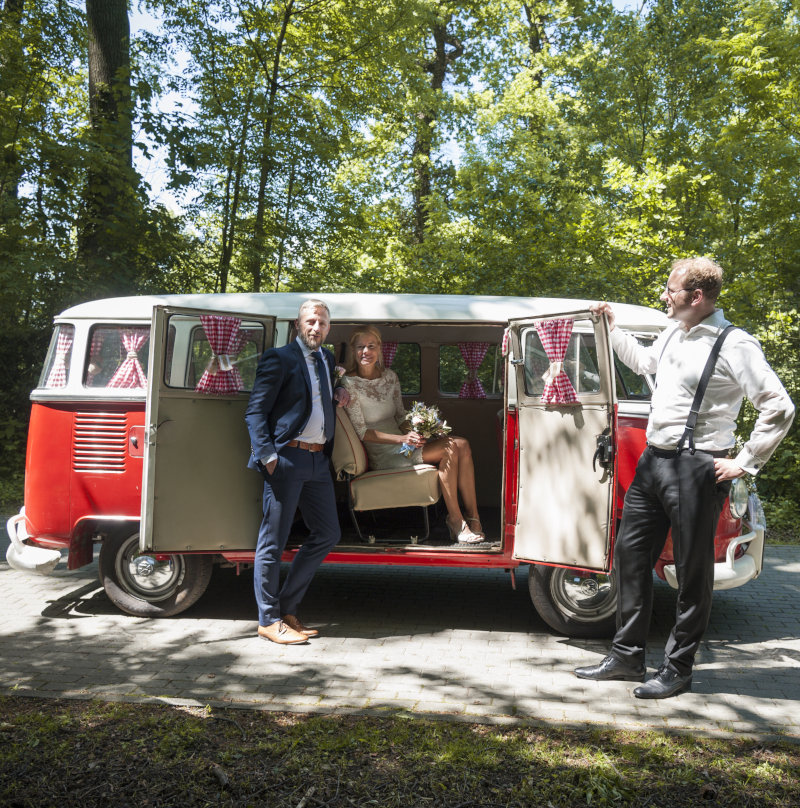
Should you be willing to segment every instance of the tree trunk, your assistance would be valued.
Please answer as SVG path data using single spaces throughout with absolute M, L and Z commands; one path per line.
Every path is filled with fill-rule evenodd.
M 252 85 L 248 92 L 245 109 L 235 168 L 229 170 L 228 180 L 226 184 L 226 217 L 223 223 L 222 244 L 219 266 L 219 292 L 226 292 L 235 239 L 237 219 L 244 171 L 244 161 L 247 139 L 249 133 L 250 113 L 254 90 Z M 231 183 L 233 187 L 232 199 L 228 205 Z
M 263 123 L 259 183 L 256 204 L 256 214 L 253 229 L 253 234 L 248 263 L 253 285 L 252 291 L 261 292 L 262 270 L 266 239 L 266 192 L 268 183 L 274 168 L 271 150 L 271 139 L 277 95 L 279 87 L 278 79 L 280 71 L 283 47 L 288 26 L 294 11 L 294 0 L 289 0 L 285 6 L 281 29 L 275 48 L 271 68 L 267 106 Z
M 447 26 L 451 18 L 449 16 L 445 21 L 434 25 L 432 31 L 434 42 L 434 58 L 425 65 L 425 69 L 431 76 L 432 101 L 427 109 L 417 113 L 417 131 L 412 153 L 412 162 L 414 174 L 413 199 L 413 221 L 414 237 L 418 244 L 423 244 L 429 216 L 430 200 L 432 192 L 431 165 L 431 157 L 434 127 L 438 118 L 438 97 L 443 87 L 448 67 L 463 54 L 463 47 L 460 41 L 448 32 Z M 447 46 L 452 48 L 449 52 Z
M 126 0 L 86 0 L 88 39 L 90 136 L 90 153 L 79 235 L 79 258 L 94 293 L 116 293 L 132 291 L 136 287 L 135 270 L 136 237 L 139 205 L 136 193 L 137 181 L 132 166 L 132 106 L 130 80 L 130 32 Z
M 526 1 L 523 6 L 528 26 L 528 43 L 532 66 L 537 56 L 541 54 L 544 44 L 547 42 L 545 25 L 546 17 L 542 15 L 537 16 L 531 6 Z M 536 85 L 540 88 L 543 86 L 543 77 L 541 66 L 537 66 L 535 76 Z
M 23 0 L 7 0 L 0 8 L 0 31 L 5 32 L 4 40 L 7 44 L 7 49 L 0 53 L 0 101 L 17 94 L 17 84 L 21 81 L 24 57 L 21 30 L 22 17 L 24 6 Z M 21 171 L 16 144 L 18 123 L 14 120 L 5 120 L 0 123 L 0 148 L 2 155 L 0 159 L 0 224 L 5 230 L 8 223 L 19 218 L 19 206 L 18 193 Z
M 273 287 L 273 292 L 278 292 L 283 268 L 283 264 L 285 252 L 285 245 L 289 231 L 289 221 L 293 200 L 293 196 L 296 173 L 296 161 L 293 159 L 291 164 L 286 203 L 284 213 L 283 231 L 281 235 L 278 250 L 276 270 Z

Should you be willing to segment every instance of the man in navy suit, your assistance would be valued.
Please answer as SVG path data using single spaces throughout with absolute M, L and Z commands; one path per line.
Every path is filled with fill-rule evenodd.
M 301 305 L 296 322 L 297 339 L 286 346 L 265 351 L 260 360 L 245 416 L 251 440 L 250 467 L 259 470 L 264 477 L 263 514 L 255 555 L 254 584 L 259 616 L 258 636 L 280 644 L 304 643 L 319 631 L 305 627 L 297 615 L 297 609 L 319 565 L 341 538 L 329 461 L 335 424 L 334 381 L 334 357 L 322 344 L 330 330 L 330 312 L 325 302 L 311 299 Z M 279 585 L 280 565 L 295 513 L 298 506 L 310 533 L 293 559 L 283 585 Z M 346 390 L 336 390 L 337 397 L 346 404 Z

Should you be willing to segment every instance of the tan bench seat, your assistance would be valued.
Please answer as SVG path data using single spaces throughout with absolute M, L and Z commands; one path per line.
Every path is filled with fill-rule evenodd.
M 368 470 L 368 457 L 365 449 L 344 409 L 338 406 L 336 411 L 337 423 L 332 458 L 333 465 L 338 479 L 347 481 L 350 513 L 359 536 L 363 538 L 355 512 L 394 508 L 423 507 L 426 537 L 429 531 L 427 507 L 436 503 L 440 497 L 438 470 L 435 466 L 424 464 L 416 465 L 408 468 Z

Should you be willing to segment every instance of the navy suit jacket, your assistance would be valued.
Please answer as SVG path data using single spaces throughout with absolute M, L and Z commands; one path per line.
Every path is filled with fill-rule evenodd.
M 251 455 L 248 462 L 250 468 L 256 469 L 260 468 L 260 460 L 280 452 L 289 442 L 301 434 L 311 415 L 311 382 L 308 371 L 308 366 L 302 351 L 296 340 L 279 348 L 271 348 L 264 352 L 260 359 L 245 415 L 251 443 Z M 334 358 L 330 351 L 323 348 L 322 353 L 329 370 L 332 390 L 335 385 L 334 372 Z M 330 456 L 333 440 L 326 444 L 325 452 Z

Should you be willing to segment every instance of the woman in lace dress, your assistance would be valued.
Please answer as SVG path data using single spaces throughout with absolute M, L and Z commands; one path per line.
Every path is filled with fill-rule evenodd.
M 401 432 L 400 425 L 406 418 L 398 377 L 394 371 L 384 367 L 380 332 L 374 326 L 366 325 L 356 329 L 350 337 L 350 358 L 342 384 L 350 394 L 350 401 L 346 408 L 354 428 L 365 445 L 371 469 L 399 468 L 424 463 L 438 466 L 440 485 L 448 514 L 446 522 L 451 535 L 461 543 L 477 543 L 485 540 L 478 515 L 473 461 L 469 442 L 462 437 L 450 436 L 426 441 L 418 432 Z M 399 452 L 403 442 L 416 448 L 408 457 Z M 463 513 L 459 503 L 459 492 L 464 505 Z

